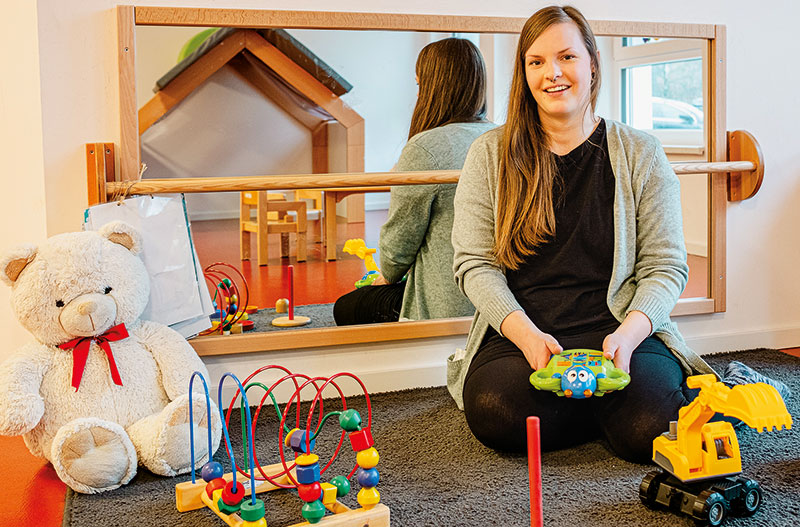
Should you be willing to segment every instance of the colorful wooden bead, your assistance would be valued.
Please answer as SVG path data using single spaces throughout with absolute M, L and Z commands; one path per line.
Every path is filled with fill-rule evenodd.
M 307 431 L 305 430 L 296 430 L 291 434 L 289 446 L 296 452 L 308 453 L 314 449 L 315 445 L 316 439 L 311 439 L 309 446 L 311 450 L 307 451 L 306 437 Z
M 219 477 L 212 480 L 208 482 L 205 488 L 207 494 L 209 498 L 213 498 L 213 493 L 217 490 L 221 490 L 228 483 L 223 478 Z
M 223 469 L 221 464 L 215 461 L 209 461 L 202 466 L 201 473 L 201 477 L 205 482 L 209 482 L 215 479 L 222 477 L 223 473 Z
M 322 487 L 318 481 L 313 483 L 305 485 L 306 484 L 299 484 L 297 488 L 300 499 L 306 502 L 312 502 L 317 500 L 321 498 L 322 494 Z
M 221 281 L 220 287 L 224 285 L 227 288 L 231 287 L 232 283 L 231 279 L 225 278 Z
M 374 487 L 365 488 L 360 489 L 357 495 L 357 501 L 363 508 L 368 509 L 380 502 L 380 492 Z
M 315 463 L 311 465 L 301 466 L 296 466 L 296 479 L 299 484 L 307 485 L 316 482 L 320 481 L 320 470 L 319 463 Z
M 304 504 L 301 509 L 301 514 L 305 520 L 312 524 L 318 523 L 325 515 L 326 509 L 320 500 Z
M 356 460 L 359 466 L 366 469 L 373 468 L 378 464 L 379 460 L 379 455 L 377 451 L 374 447 L 372 447 L 366 450 L 360 451 L 356 454 Z
M 354 432 L 360 430 L 360 426 L 362 421 L 359 413 L 354 409 L 349 409 L 342 412 L 339 416 L 339 421 L 340 427 L 346 431 L 350 432 Z
M 349 433 L 349 438 L 354 452 L 359 452 L 368 449 L 374 445 L 374 441 L 369 428 Z
M 241 504 L 239 513 L 242 519 L 243 520 L 249 522 L 255 522 L 265 517 L 265 506 L 263 500 L 260 499 L 256 499 L 254 504 L 251 499 L 246 499 Z
M 359 468 L 356 475 L 358 482 L 361 487 L 374 487 L 378 484 L 380 479 L 378 470 L 375 468 L 366 469 L 362 468 Z
M 286 298 L 281 298 L 276 301 L 276 303 L 275 307 L 276 313 L 286 313 L 288 312 L 289 300 Z
M 228 307 L 228 313 L 232 315 L 236 313 L 238 309 L 238 307 L 237 305 L 232 303 Z
M 322 496 L 322 500 L 323 504 L 327 506 L 335 503 L 337 499 L 338 489 L 336 486 L 330 483 L 321 483 Z M 349 482 L 348 484 L 348 491 L 349 489 Z
M 229 301 L 232 304 L 238 304 L 238 296 L 235 294 L 234 294 L 230 296 Z
M 295 460 L 296 465 L 301 466 L 305 466 L 312 465 L 319 462 L 319 457 L 315 454 L 302 454 L 297 456 Z
M 231 505 L 226 504 L 221 498 L 216 502 L 218 508 L 221 513 L 229 515 L 235 513 L 239 511 L 239 504 Z
M 340 475 L 332 478 L 330 483 L 337 488 L 337 497 L 341 497 L 345 496 L 349 493 L 351 488 L 349 481 L 345 476 Z
M 223 504 L 224 506 L 224 502 L 221 501 L 221 498 L 222 488 L 218 488 L 220 489 L 215 489 L 212 494 L 212 502 L 219 504 Z
M 284 439 L 284 443 L 286 447 L 291 447 L 291 436 L 300 430 L 297 428 L 292 428 L 286 435 Z
M 236 481 L 235 486 L 233 481 L 229 481 L 223 489 L 221 498 L 226 504 L 231 506 L 240 504 L 245 496 L 245 491 L 244 487 L 240 481 Z

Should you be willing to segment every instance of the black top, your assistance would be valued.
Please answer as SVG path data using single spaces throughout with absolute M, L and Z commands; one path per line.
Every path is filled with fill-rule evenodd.
M 536 254 L 527 258 L 518 270 L 506 272 L 509 287 L 528 316 L 539 329 L 554 336 L 565 348 L 584 347 L 601 350 L 603 338 L 617 328 L 619 324 L 608 308 L 606 299 L 613 266 L 614 237 L 613 208 L 615 181 L 609 158 L 605 121 L 601 120 L 594 131 L 586 141 L 564 156 L 555 156 L 558 177 L 554 192 L 556 228 L 554 238 L 537 248 Z

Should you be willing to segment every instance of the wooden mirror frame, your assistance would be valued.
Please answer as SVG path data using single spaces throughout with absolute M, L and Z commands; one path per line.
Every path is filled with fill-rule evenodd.
M 135 77 L 135 25 L 302 29 L 504 33 L 518 34 L 527 18 L 501 17 L 264 10 L 167 7 L 117 5 L 120 119 L 119 170 L 116 181 L 130 184 L 138 179 L 140 163 L 139 129 Z M 458 335 L 467 333 L 472 317 L 464 317 L 329 328 L 290 330 L 227 336 L 210 336 L 189 340 L 199 354 L 205 356 L 236 353 L 280 350 Z M 725 25 L 591 20 L 590 25 L 597 36 L 627 36 L 689 38 L 706 39 L 708 47 L 706 101 L 708 162 L 723 162 L 727 160 L 727 139 L 725 115 Z M 693 315 L 725 311 L 726 271 L 725 263 L 727 184 L 727 174 L 713 171 L 709 176 L 709 236 L 708 297 L 679 299 L 672 316 Z M 378 174 L 362 174 L 380 179 L 385 184 L 413 182 L 412 173 Z M 231 178 L 239 181 L 239 188 L 227 190 L 262 188 L 242 181 L 249 178 Z M 294 188 L 311 188 L 298 186 L 311 180 L 305 175 L 296 177 Z M 453 173 L 442 172 L 444 183 Z M 431 172 L 416 175 L 431 178 Z M 255 175 L 262 183 L 269 179 Z M 329 174 L 342 177 L 348 174 Z

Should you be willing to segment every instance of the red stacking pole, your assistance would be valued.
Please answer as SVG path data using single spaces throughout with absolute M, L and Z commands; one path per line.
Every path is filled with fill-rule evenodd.
M 540 422 L 538 417 L 534 416 L 530 416 L 526 419 L 529 474 L 530 500 L 531 522 L 531 527 L 543 527 L 542 502 L 541 469 L 540 434 Z
M 288 268 L 289 293 L 288 320 L 294 320 L 294 298 L 293 265 L 289 265 Z

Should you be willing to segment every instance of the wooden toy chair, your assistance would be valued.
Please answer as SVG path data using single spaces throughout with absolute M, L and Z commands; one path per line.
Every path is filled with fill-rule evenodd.
M 316 222 L 319 239 L 314 240 L 317 243 L 321 243 L 323 239 L 322 231 L 324 222 L 322 221 L 323 215 L 323 206 L 324 200 L 322 191 L 314 190 L 294 190 L 294 200 L 299 201 L 306 201 L 307 205 L 307 209 L 306 213 L 308 222 Z
M 307 206 L 306 201 L 287 201 L 283 194 L 263 191 L 246 191 L 240 193 L 240 252 L 242 260 L 250 260 L 250 233 L 257 234 L 258 265 L 268 265 L 268 235 L 277 233 L 281 235 L 281 258 L 289 258 L 289 233 L 296 233 L 296 258 L 298 262 L 306 260 Z M 252 216 L 252 210 L 256 212 L 254 222 Z M 289 214 L 290 210 L 295 212 L 294 217 Z

